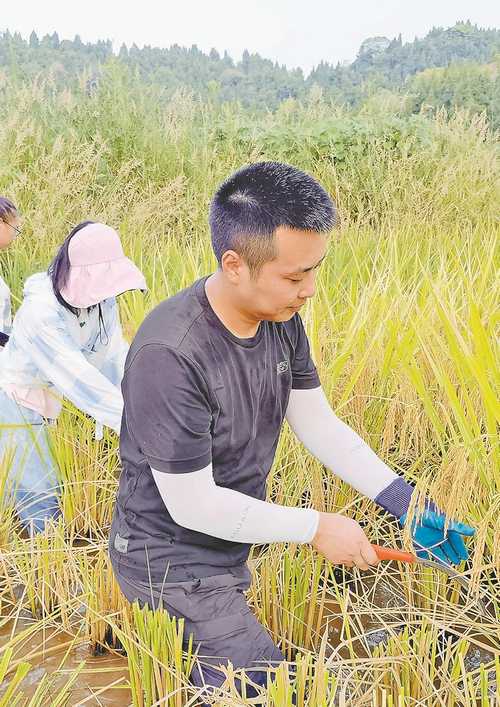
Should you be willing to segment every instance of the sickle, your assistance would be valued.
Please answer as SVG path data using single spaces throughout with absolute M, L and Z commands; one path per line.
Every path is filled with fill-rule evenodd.
M 452 579 L 456 581 L 469 592 L 469 582 L 462 574 L 458 572 L 451 566 L 439 561 L 421 558 L 414 554 L 387 547 L 371 544 L 380 561 L 388 561 L 393 560 L 411 564 L 416 564 L 438 570 L 445 573 Z M 474 600 L 484 616 L 491 620 L 492 615 L 479 597 Z

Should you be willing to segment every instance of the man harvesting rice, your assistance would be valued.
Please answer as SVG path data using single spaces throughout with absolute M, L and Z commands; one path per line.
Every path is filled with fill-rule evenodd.
M 251 544 L 281 542 L 310 543 L 331 562 L 366 569 L 378 560 L 359 523 L 340 514 L 283 506 L 265 501 L 267 479 L 285 416 L 297 437 L 323 464 L 404 523 L 413 487 L 395 474 L 354 431 L 337 418 L 323 392 L 298 310 L 314 295 L 317 270 L 325 256 L 328 236 L 335 222 L 335 206 L 326 191 L 310 176 L 285 163 L 265 162 L 242 168 L 221 185 L 212 202 L 210 217 L 212 242 L 219 270 L 158 305 L 142 324 L 128 354 L 122 386 L 124 401 L 120 446 L 123 467 L 110 539 L 110 552 L 117 579 L 127 599 L 155 607 L 163 604 L 171 614 L 185 618 L 185 635 L 192 633 L 203 662 L 191 679 L 196 684 L 220 685 L 224 677 L 216 666 L 231 661 L 233 666 L 246 668 L 254 680 L 263 682 L 262 673 L 252 673 L 252 667 L 285 659 L 248 607 L 243 594 L 251 582 L 246 562 Z M 444 516 L 431 505 L 412 531 L 421 548 L 445 540 L 435 552 L 444 561 L 456 563 L 468 556 L 461 535 L 474 532 L 467 526 L 451 523 L 444 539 Z

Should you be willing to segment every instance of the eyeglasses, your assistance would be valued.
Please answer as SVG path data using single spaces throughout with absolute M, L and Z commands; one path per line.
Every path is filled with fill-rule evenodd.
M 10 226 L 15 232 L 16 233 L 16 237 L 20 235 L 22 233 L 22 229 L 19 227 L 7 221 L 3 221 L 6 225 Z

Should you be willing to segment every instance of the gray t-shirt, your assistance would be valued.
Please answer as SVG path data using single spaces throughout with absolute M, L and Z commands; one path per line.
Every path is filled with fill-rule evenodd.
M 226 568 L 244 564 L 251 545 L 221 539 L 180 526 L 170 517 L 153 478 L 151 468 L 166 473 L 184 473 L 199 470 L 212 463 L 215 483 L 262 500 L 266 494 L 266 480 L 272 464 L 291 389 L 315 388 L 320 385 L 315 366 L 311 359 L 308 341 L 299 314 L 284 323 L 262 321 L 254 338 L 241 339 L 233 335 L 216 316 L 206 297 L 204 277 L 185 290 L 159 304 L 148 316 L 139 329 L 128 354 L 122 386 L 124 407 L 120 437 L 121 472 L 110 541 L 110 553 L 115 567 L 120 573 L 140 581 L 163 582 L 168 568 L 167 581 L 179 581 L 222 573 Z

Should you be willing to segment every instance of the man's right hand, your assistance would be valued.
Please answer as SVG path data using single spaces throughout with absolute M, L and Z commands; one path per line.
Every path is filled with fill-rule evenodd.
M 371 565 L 376 565 L 379 560 L 369 541 L 361 527 L 356 521 L 340 514 L 334 513 L 321 513 L 317 531 L 311 543 L 316 550 L 334 564 L 343 564 L 349 567 L 355 565 L 359 568 L 365 570 Z

